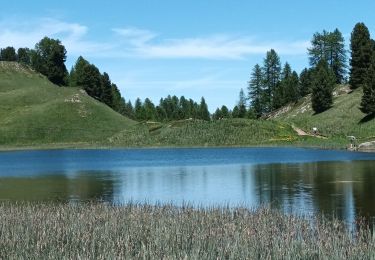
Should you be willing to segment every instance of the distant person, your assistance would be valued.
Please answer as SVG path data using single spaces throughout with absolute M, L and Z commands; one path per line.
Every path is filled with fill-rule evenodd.
M 313 127 L 312 131 L 313 129 L 313 134 L 316 135 L 318 134 L 318 129 L 316 127 Z

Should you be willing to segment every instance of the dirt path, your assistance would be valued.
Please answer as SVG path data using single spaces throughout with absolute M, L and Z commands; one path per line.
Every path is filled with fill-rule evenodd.
M 296 127 L 297 126 L 292 125 L 293 130 L 300 136 L 312 136 L 301 129 Z
M 315 135 L 308 133 L 301 129 L 296 127 L 297 126 L 292 125 L 293 130 L 297 133 L 298 136 L 309 136 L 318 138 L 327 139 L 327 137 L 319 135 L 320 134 L 316 135 Z

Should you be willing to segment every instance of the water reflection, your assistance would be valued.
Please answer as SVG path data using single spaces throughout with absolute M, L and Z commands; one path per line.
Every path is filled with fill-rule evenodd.
M 281 163 L 275 163 L 278 158 L 285 158 L 286 149 L 272 149 L 190 149 L 172 150 L 80 151 L 30 152 L 0 154 L 0 200 L 19 201 L 23 200 L 42 201 L 52 200 L 67 201 L 76 201 L 99 200 L 114 203 L 125 203 L 129 201 L 156 203 L 173 203 L 177 205 L 188 203 L 198 206 L 237 206 L 256 207 L 265 203 L 288 213 L 309 215 L 316 213 L 332 214 L 351 223 L 358 215 L 374 219 L 375 180 L 374 161 L 375 155 L 368 154 L 296 149 L 287 149 L 290 156 Z M 338 157 L 340 161 L 328 161 Z M 319 157 L 327 161 L 319 161 Z
M 0 200 L 21 201 L 61 201 L 65 202 L 74 201 L 92 201 L 96 200 L 111 201 L 113 197 L 114 189 L 114 181 L 113 181 L 111 172 L 79 172 L 75 173 L 57 173 L 46 175 L 40 175 L 36 177 L 4 177 L 0 178 Z

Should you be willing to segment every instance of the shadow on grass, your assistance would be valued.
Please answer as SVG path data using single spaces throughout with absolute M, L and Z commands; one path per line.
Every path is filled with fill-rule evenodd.
M 375 113 L 373 113 L 368 115 L 367 115 L 360 120 L 359 123 L 360 124 L 362 124 L 370 121 L 375 118 Z
M 321 111 L 315 111 L 313 114 L 313 116 L 315 116 L 327 111 L 333 107 L 334 106 L 331 106 L 325 109 L 319 110 Z

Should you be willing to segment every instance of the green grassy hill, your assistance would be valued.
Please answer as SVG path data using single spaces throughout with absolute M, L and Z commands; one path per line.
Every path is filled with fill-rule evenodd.
M 107 106 L 88 96 L 85 92 L 78 88 L 59 87 L 51 83 L 43 76 L 17 63 L 0 62 L 0 149 L 29 147 L 34 148 L 85 147 L 147 147 L 170 146 L 260 146 L 287 145 L 314 146 L 330 148 L 344 148 L 348 143 L 347 135 L 354 135 L 362 142 L 375 139 L 375 119 L 367 120 L 359 108 L 362 93 L 360 89 L 350 93 L 347 86 L 341 86 L 336 89 L 333 108 L 315 116 L 311 108 L 311 98 L 308 96 L 295 105 L 289 105 L 271 114 L 269 120 L 226 119 L 210 122 L 198 120 L 184 120 L 166 123 L 148 122 L 135 122 L 115 112 Z M 318 128 L 321 134 L 329 138 L 324 139 L 308 136 L 300 136 L 292 129 L 293 125 L 309 133 L 314 126 Z
M 324 143 L 331 144 L 336 143 L 339 147 L 349 143 L 347 136 L 356 136 L 359 142 L 375 140 L 375 119 L 368 118 L 359 110 L 362 94 L 362 88 L 351 92 L 348 86 L 343 86 L 341 85 L 336 88 L 334 92 L 334 105 L 328 110 L 319 114 L 315 114 L 311 107 L 311 95 L 304 98 L 297 104 L 293 106 L 289 105 L 273 113 L 270 117 L 271 119 L 292 124 L 301 129 L 307 132 L 311 132 L 313 127 L 317 127 L 321 134 L 328 137 L 327 141 L 309 138 L 308 142 Z
M 9 146 L 35 146 L 54 145 L 61 146 L 73 144 L 90 145 L 100 143 L 124 129 L 133 126 L 135 122 L 122 116 L 103 104 L 90 97 L 80 89 L 76 88 L 59 87 L 51 83 L 43 76 L 17 63 L 0 62 L 0 145 L 4 147 Z
M 229 119 L 210 122 L 198 120 L 185 120 L 167 123 L 143 122 L 139 123 L 122 116 L 103 104 L 90 97 L 83 91 L 77 88 L 59 87 L 51 83 L 43 76 L 17 63 L 0 62 L 0 149 L 23 147 L 39 148 L 78 147 L 113 147 L 200 146 L 232 146 L 289 144 L 298 138 L 290 125 L 274 121 L 235 119 Z

